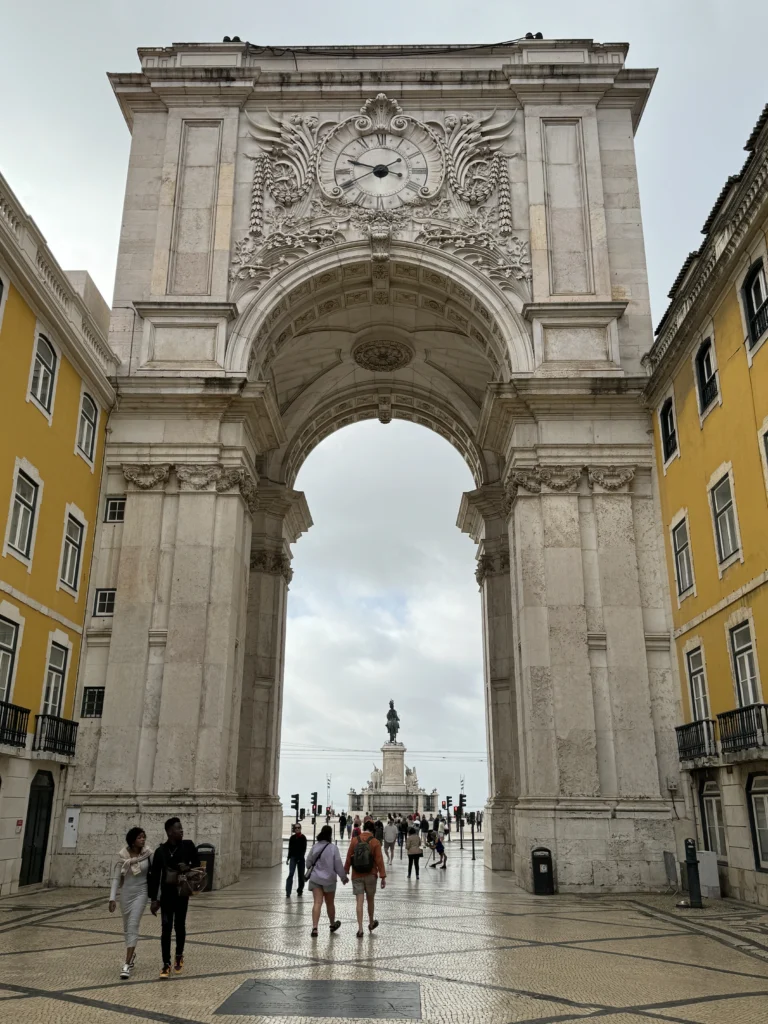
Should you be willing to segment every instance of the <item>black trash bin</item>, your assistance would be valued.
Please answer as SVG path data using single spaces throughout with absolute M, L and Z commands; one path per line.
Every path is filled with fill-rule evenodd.
M 201 865 L 206 870 L 206 882 L 204 888 L 200 891 L 209 891 L 213 889 L 214 870 L 215 858 L 215 848 L 212 844 L 203 843 L 196 846 Z
M 531 856 L 534 894 L 541 895 L 550 895 L 555 893 L 552 855 L 549 849 L 542 847 L 537 847 L 532 850 Z

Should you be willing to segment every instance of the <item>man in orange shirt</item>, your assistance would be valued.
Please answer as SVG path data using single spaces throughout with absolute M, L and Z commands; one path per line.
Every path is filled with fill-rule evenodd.
M 363 937 L 363 918 L 364 896 L 367 900 L 369 919 L 369 931 L 373 931 L 379 923 L 374 916 L 374 905 L 377 883 L 380 877 L 382 890 L 386 885 L 386 870 L 380 843 L 374 836 L 374 826 L 372 820 L 366 820 L 360 835 L 352 839 L 348 848 L 345 865 L 345 871 L 348 875 L 351 867 L 352 885 L 356 900 L 358 927 L 357 937 Z

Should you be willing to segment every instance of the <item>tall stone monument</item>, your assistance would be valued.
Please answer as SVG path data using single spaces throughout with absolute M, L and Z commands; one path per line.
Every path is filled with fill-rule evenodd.
M 429 795 L 420 787 L 415 768 L 408 768 L 405 763 L 406 746 L 395 739 L 400 727 L 400 719 L 394 707 L 394 701 L 390 700 L 386 725 L 390 740 L 381 746 L 382 768 L 374 767 L 370 782 L 360 793 L 353 789 L 348 794 L 348 810 L 354 813 L 372 813 L 378 815 L 393 813 L 436 812 L 439 807 L 438 791 L 434 789 Z
M 671 620 L 642 357 L 652 339 L 634 140 L 656 72 L 627 67 L 627 44 L 523 38 L 494 45 L 276 48 L 236 41 L 141 48 L 139 70 L 109 76 L 132 138 L 110 332 L 120 401 L 110 417 L 102 495 L 124 497 L 124 518 L 98 524 L 88 607 L 101 587 L 114 593 L 114 614 L 87 620 L 77 687 L 104 688 L 103 716 L 80 722 L 76 765 L 68 771 L 67 806 L 80 807 L 77 846 L 55 852 L 51 878 L 60 883 L 105 885 L 114 852 L 137 819 L 156 837 L 171 813 L 183 817 L 186 834 L 216 845 L 216 886 L 235 880 L 242 866 L 271 866 L 281 860 L 280 750 L 285 636 L 293 546 L 312 523 L 305 496 L 293 488 L 304 459 L 332 432 L 356 421 L 397 419 L 434 429 L 464 456 L 475 482 L 461 502 L 458 526 L 476 542 L 483 636 L 490 795 L 484 832 L 486 866 L 514 871 L 521 884 L 531 887 L 531 848 L 550 847 L 561 891 L 625 890 L 664 884 L 663 851 L 675 848 L 670 786 L 679 775 L 674 730 L 679 689 L 670 648 Z M 385 753 L 387 775 L 404 785 L 393 748 Z

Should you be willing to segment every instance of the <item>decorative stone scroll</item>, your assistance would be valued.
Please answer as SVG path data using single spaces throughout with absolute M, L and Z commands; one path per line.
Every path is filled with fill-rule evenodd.
M 221 465 L 201 464 L 184 464 L 174 466 L 176 475 L 182 487 L 199 491 L 206 489 L 212 482 L 218 480 L 221 475 L 222 469 Z
M 538 467 L 538 476 L 542 483 L 552 490 L 559 492 L 569 491 L 575 488 L 581 478 L 583 470 L 581 466 L 574 467 L 558 465 L 559 466 Z
M 277 552 L 264 549 L 260 549 L 251 551 L 250 569 L 268 574 L 282 576 L 285 580 L 289 585 L 293 577 L 293 571 L 288 557 L 281 552 Z
M 485 551 L 478 559 L 475 573 L 475 577 L 479 587 L 481 588 L 488 577 L 503 574 L 508 572 L 510 567 L 510 560 L 509 551 L 505 548 L 494 554 Z
M 172 468 L 172 464 L 124 464 L 122 468 L 125 479 L 141 490 L 151 490 L 161 483 L 165 483 L 168 479 Z
M 589 484 L 593 487 L 597 486 L 605 491 L 616 492 L 629 485 L 635 476 L 635 468 L 626 466 L 622 467 L 611 465 L 604 467 L 589 467 L 588 472 Z
M 217 493 L 225 493 L 237 488 L 242 496 L 251 515 L 257 510 L 256 487 L 250 475 L 243 468 L 232 468 L 223 470 L 216 484 Z

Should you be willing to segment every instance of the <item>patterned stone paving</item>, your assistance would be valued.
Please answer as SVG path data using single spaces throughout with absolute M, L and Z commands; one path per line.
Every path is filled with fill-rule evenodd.
M 372 1017 L 364 1008 L 357 1017 L 346 982 L 359 986 L 360 999 L 368 992 L 418 993 L 422 1021 L 440 1024 L 544 1024 L 599 1019 L 602 1024 L 637 1024 L 654 1021 L 688 1024 L 768 1024 L 768 913 L 730 901 L 708 901 L 704 911 L 677 912 L 673 896 L 534 897 L 517 888 L 511 876 L 490 874 L 451 843 L 448 871 L 424 871 L 420 881 L 406 879 L 404 863 L 396 860 L 385 891 L 376 898 L 380 929 L 357 940 L 351 886 L 337 893 L 342 928 L 332 936 L 321 922 L 320 938 L 310 939 L 310 898 L 285 900 L 281 869 L 251 872 L 236 886 L 195 898 L 190 907 L 184 975 L 159 982 L 159 920 L 145 914 L 134 979 L 125 983 L 118 978 L 123 953 L 120 917 L 107 914 L 107 891 L 75 889 L 29 892 L 0 900 L 0 1019 L 20 1024 L 136 1024 L 137 1019 L 168 1024 L 311 1021 L 302 1016 L 217 1015 L 217 1011 L 248 981 L 255 992 L 281 987 L 297 991 L 321 979 L 339 992 L 339 1000 L 318 1002 L 329 1023 Z

